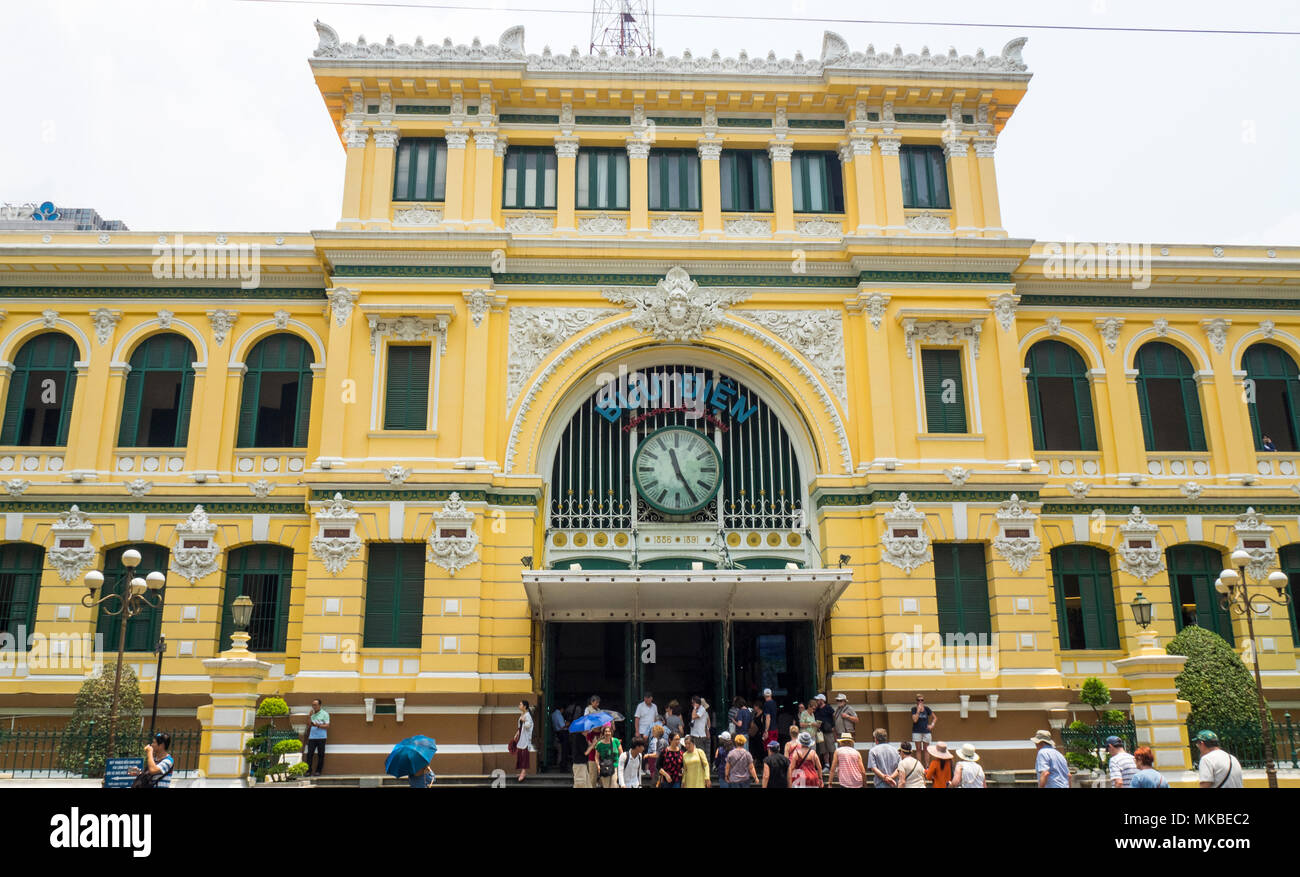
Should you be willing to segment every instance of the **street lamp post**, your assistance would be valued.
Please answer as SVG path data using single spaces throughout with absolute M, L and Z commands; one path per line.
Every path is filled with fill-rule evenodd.
M 1278 606 L 1286 606 L 1290 601 L 1286 591 L 1289 579 L 1286 574 L 1276 569 L 1267 576 L 1267 583 L 1275 588 L 1278 595 L 1276 599 L 1265 594 L 1250 595 L 1246 579 L 1247 566 L 1252 559 L 1249 553 L 1241 548 L 1231 554 L 1231 562 L 1237 569 L 1230 568 L 1223 570 L 1215 584 L 1216 591 L 1221 595 L 1221 606 L 1245 617 L 1252 656 L 1258 709 L 1262 732 L 1266 774 L 1270 788 L 1278 788 L 1270 718 L 1264 699 L 1258 653 L 1253 626 L 1253 618 L 1256 612 L 1254 601 L 1263 600 Z
M 91 608 L 99 606 L 105 614 L 121 618 L 115 677 L 112 693 L 109 721 L 109 739 L 106 757 L 113 758 L 115 751 L 115 738 L 121 678 L 125 647 L 126 632 L 129 620 L 148 608 L 158 609 L 162 603 L 161 591 L 165 584 L 165 574 L 156 571 L 150 572 L 145 579 L 133 575 L 142 558 L 140 552 L 134 549 L 127 549 L 121 559 L 130 579 L 125 594 L 112 593 L 96 598 L 96 593 L 103 589 L 104 573 L 92 570 L 84 578 L 89 593 L 81 599 L 82 605 Z M 158 594 L 157 602 L 149 599 L 148 591 Z M 112 601 L 116 601 L 117 609 L 109 608 Z

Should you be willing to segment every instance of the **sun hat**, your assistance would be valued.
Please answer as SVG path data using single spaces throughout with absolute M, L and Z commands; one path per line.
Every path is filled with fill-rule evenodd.
M 968 761 L 978 762 L 980 757 L 976 750 L 976 748 L 973 744 L 967 743 L 961 746 L 956 755 L 963 760 Z
M 836 697 L 836 701 L 846 701 L 848 700 L 847 696 L 843 693 L 839 693 Z
M 1198 732 L 1194 737 L 1192 741 L 1215 745 L 1219 745 L 1219 738 L 1215 732 L 1209 729 Z
M 1030 742 L 1035 744 L 1042 743 L 1054 746 L 1054 742 L 1050 732 L 1046 730 L 1039 730 L 1030 740 Z
M 936 742 L 929 747 L 929 754 L 931 758 L 937 758 L 943 760 L 951 759 L 953 755 L 948 749 L 946 742 Z
M 846 733 L 841 735 L 840 735 L 837 741 L 840 745 L 846 743 L 850 745 L 853 745 L 855 741 L 853 735 Z
M 719 732 L 718 738 L 721 740 L 731 740 L 732 736 L 729 732 L 725 731 Z
M 813 738 L 810 732 L 804 731 L 799 734 L 798 739 L 799 744 L 805 747 L 811 747 L 813 744 Z

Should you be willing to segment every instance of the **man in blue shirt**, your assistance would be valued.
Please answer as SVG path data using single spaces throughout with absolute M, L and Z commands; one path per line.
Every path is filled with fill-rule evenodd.
M 325 748 L 330 720 L 330 716 L 323 708 L 323 704 L 318 698 L 312 701 L 309 719 L 311 726 L 308 735 L 305 760 L 309 768 L 309 776 L 320 776 L 323 771 Z M 313 769 L 313 755 L 316 760 Z
M 1054 748 L 1053 740 L 1049 731 L 1040 730 L 1029 740 L 1037 746 L 1035 768 L 1039 788 L 1069 788 L 1070 784 L 1068 763 L 1062 754 Z

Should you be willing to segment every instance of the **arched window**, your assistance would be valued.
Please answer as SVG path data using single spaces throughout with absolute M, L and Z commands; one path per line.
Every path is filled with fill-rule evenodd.
M 1206 442 L 1194 372 L 1191 362 L 1177 347 L 1163 342 L 1149 342 L 1139 350 L 1136 359 L 1138 373 L 1137 388 L 1146 451 L 1206 451 Z
M 1029 409 L 1034 449 L 1050 451 L 1096 451 L 1097 443 L 1090 388 L 1085 361 L 1072 347 L 1059 341 L 1045 340 L 1032 345 L 1026 357 Z
M 1295 596 L 1300 593 L 1300 544 L 1285 546 L 1279 550 L 1280 569 L 1287 574 L 1289 581 L 1286 591 L 1286 595 L 1289 599 L 1288 609 L 1293 640 L 1293 646 L 1300 648 L 1300 612 L 1295 603 Z
M 1234 640 L 1230 614 L 1221 605 L 1213 584 L 1224 567 L 1222 553 L 1216 549 L 1200 545 L 1178 545 L 1166 549 L 1166 561 L 1177 630 L 1189 625 L 1196 625 L 1218 634 L 1231 644 Z
M 182 447 L 186 445 L 194 381 L 194 349 L 189 340 L 179 334 L 167 333 L 152 336 L 144 341 L 132 354 L 126 381 L 118 447 Z
M 307 445 L 312 385 L 312 351 L 307 343 L 295 335 L 282 333 L 263 339 L 254 346 L 247 358 L 247 371 L 243 379 L 237 445 L 242 448 L 301 448 Z
M 1061 650 L 1102 649 L 1119 649 L 1119 638 L 1109 553 L 1089 545 L 1071 544 L 1052 549 L 1051 554 L 1058 619 L 1058 630 Z
M 20 628 L 28 635 L 34 628 L 44 556 L 44 550 L 41 546 L 27 543 L 8 543 L 0 546 L 0 633 L 7 633 L 15 638 L 15 647 L 20 650 L 26 650 L 26 640 L 19 640 Z
M 1263 437 L 1268 436 L 1276 450 L 1290 452 L 1300 449 L 1300 370 L 1290 355 L 1278 346 L 1266 343 L 1257 343 L 1248 348 L 1243 358 L 1243 366 L 1251 383 L 1246 395 L 1256 450 L 1264 450 Z
M 248 632 L 250 636 L 248 648 L 254 652 L 285 652 L 293 559 L 293 552 L 289 547 L 273 544 L 254 544 L 229 552 L 219 651 L 229 648 L 231 635 L 234 631 L 232 612 L 234 600 L 242 594 L 248 595 L 254 603 Z
M 0 444 L 22 446 L 59 446 L 66 445 L 75 392 L 77 347 L 67 335 L 53 332 L 39 335 L 24 344 L 15 358 L 0 436 Z
M 125 595 L 132 573 L 122 562 L 122 556 L 126 550 L 133 548 L 141 553 L 141 561 L 133 574 L 142 577 L 153 571 L 167 572 L 170 552 L 166 547 L 152 544 L 121 545 L 106 553 L 102 595 L 112 594 Z M 161 629 L 161 610 L 147 607 L 127 622 L 126 637 L 126 650 L 133 652 L 151 652 L 155 650 Z M 115 652 L 118 647 L 122 620 L 121 615 L 108 614 L 107 609 L 117 611 L 122 607 L 118 600 L 113 600 L 99 606 L 96 631 L 103 635 L 102 646 L 105 652 Z

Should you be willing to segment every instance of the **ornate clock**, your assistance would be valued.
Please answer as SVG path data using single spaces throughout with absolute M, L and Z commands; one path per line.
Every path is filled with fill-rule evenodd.
M 639 496 L 655 509 L 667 515 L 687 515 L 699 510 L 715 497 L 720 487 L 722 475 L 721 457 L 713 441 L 701 432 L 686 427 L 670 426 L 651 432 L 639 443 L 633 461 L 633 475 Z

